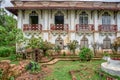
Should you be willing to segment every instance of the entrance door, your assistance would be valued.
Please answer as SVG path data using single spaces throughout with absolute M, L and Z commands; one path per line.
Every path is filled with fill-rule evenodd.
M 55 16 L 55 24 L 64 24 L 64 16 L 62 15 L 58 16 Z

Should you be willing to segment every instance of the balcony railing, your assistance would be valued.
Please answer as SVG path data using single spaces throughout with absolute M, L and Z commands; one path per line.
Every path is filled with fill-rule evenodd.
M 42 31 L 42 25 L 40 24 L 24 24 L 23 27 L 23 31 Z
M 68 24 L 51 24 L 50 26 L 50 30 L 55 31 L 68 31 L 69 29 L 69 28 Z
M 94 31 L 94 25 L 92 24 L 80 25 L 82 24 L 76 24 L 76 32 L 85 32 Z
M 99 25 L 98 27 L 99 31 L 108 32 L 116 32 L 117 30 L 117 25 Z

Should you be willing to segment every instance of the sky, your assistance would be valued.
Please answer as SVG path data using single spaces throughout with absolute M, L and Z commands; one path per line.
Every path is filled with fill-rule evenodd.
M 4 2 L 1 3 L 1 7 L 6 7 L 7 6 L 8 7 L 13 5 L 10 3 L 10 0 L 2 0 Z M 120 2 L 120 0 L 79 0 L 80 1 L 98 1 L 111 2 Z M 74 1 L 76 0 L 72 0 Z M 66 0 L 66 1 L 67 1 L 68 0 Z M 1 0 L 0 0 L 0 1 L 1 1 Z M 77 1 L 78 1 L 78 0 L 77 0 Z

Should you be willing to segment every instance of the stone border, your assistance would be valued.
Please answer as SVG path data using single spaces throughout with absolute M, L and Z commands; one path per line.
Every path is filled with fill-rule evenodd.
M 114 76 L 119 76 L 120 78 L 120 70 L 113 69 L 113 68 L 106 67 L 107 65 L 106 66 L 107 62 L 105 62 L 101 64 L 101 69 L 107 73 L 108 73 Z M 113 65 L 113 67 L 114 67 L 114 66 Z
M 99 75 L 101 78 L 105 76 L 107 80 L 118 80 L 116 78 L 112 77 L 109 75 L 100 70 L 101 71 L 97 70 L 99 71 L 95 71 L 95 73 L 99 74 Z

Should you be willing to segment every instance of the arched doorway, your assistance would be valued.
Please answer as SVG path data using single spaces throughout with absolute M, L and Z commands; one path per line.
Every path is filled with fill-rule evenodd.
M 62 38 L 61 39 L 60 34 L 55 41 L 56 46 L 59 47 L 61 48 L 59 49 L 63 49 L 64 47 L 64 42 Z
M 108 31 L 112 29 L 110 29 L 111 27 L 110 28 L 111 22 L 111 16 L 108 12 L 104 12 L 102 15 L 102 20 L 103 30 Z
M 55 18 L 54 21 L 55 19 L 55 24 L 64 24 L 64 14 L 60 11 L 59 11 L 55 14 Z
M 88 23 L 88 15 L 85 11 L 81 13 L 79 17 L 79 24 L 82 25 L 87 25 Z
M 30 24 L 38 24 L 38 14 L 34 11 L 32 11 L 29 15 L 30 22 L 29 20 Z
M 88 47 L 88 40 L 85 35 L 84 37 L 83 35 L 83 37 L 80 42 L 80 48 L 87 47 Z
M 111 47 L 111 41 L 109 37 L 107 35 L 103 41 L 103 49 L 110 49 Z

